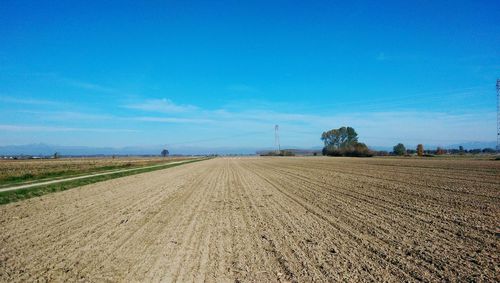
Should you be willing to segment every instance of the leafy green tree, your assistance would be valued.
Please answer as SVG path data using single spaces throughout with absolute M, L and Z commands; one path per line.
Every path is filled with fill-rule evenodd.
M 399 143 L 393 147 L 393 150 L 394 154 L 401 156 L 405 154 L 406 154 L 406 150 L 405 146 L 401 143 Z
M 364 157 L 373 156 L 373 152 L 363 143 L 358 142 L 358 135 L 355 130 L 351 127 L 342 127 L 337 129 L 333 129 L 322 133 L 321 138 L 325 145 L 322 151 L 323 155 L 334 156 L 347 156 Z
M 358 141 L 358 135 L 355 130 L 351 127 L 342 127 L 337 129 L 333 129 L 322 133 L 321 140 L 325 143 L 325 147 L 329 147 L 334 149 L 338 149 L 345 148 L 349 146 L 354 146 Z

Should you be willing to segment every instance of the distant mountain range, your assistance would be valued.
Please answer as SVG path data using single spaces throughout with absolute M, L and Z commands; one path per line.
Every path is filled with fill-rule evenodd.
M 160 145 L 148 146 L 136 146 L 116 148 L 112 147 L 67 146 L 55 145 L 51 145 L 40 143 L 39 144 L 13 145 L 0 146 L 0 155 L 23 155 L 44 156 L 53 155 L 56 151 L 61 155 L 83 156 L 86 155 L 160 155 L 161 150 L 165 147 Z M 198 147 L 180 146 L 168 148 L 170 154 L 177 155 L 197 155 L 220 154 L 255 154 L 259 152 L 271 151 L 276 149 L 270 147 L 264 148 L 260 147 Z M 496 142 L 470 142 L 459 144 L 454 144 L 442 147 L 449 149 L 461 146 L 465 149 L 488 148 L 496 148 Z M 292 148 L 298 152 L 305 152 L 309 153 L 321 150 L 321 146 L 306 148 L 302 148 L 291 146 L 282 146 L 282 148 Z M 392 151 L 392 146 L 370 146 L 375 150 L 381 150 Z M 427 149 L 435 149 L 438 145 L 423 145 Z M 417 145 L 406 145 L 407 148 L 413 148 Z

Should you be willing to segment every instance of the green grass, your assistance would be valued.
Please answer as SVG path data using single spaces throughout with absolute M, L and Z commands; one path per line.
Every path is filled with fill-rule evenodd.
M 34 187 L 15 190 L 12 191 L 0 192 L 0 205 L 23 200 L 44 195 L 50 193 L 62 191 L 81 186 L 94 183 L 116 178 L 164 169 L 177 166 L 200 161 L 205 160 L 206 159 L 195 159 L 197 160 L 192 160 L 181 163 L 171 164 L 164 164 L 166 165 L 152 168 L 147 168 L 124 172 L 119 172 L 107 175 L 98 176 L 75 180 L 52 184 L 38 186 Z
M 39 181 L 46 179 L 52 179 L 78 176 L 83 175 L 94 173 L 98 173 L 118 169 L 139 168 L 142 166 L 152 166 L 156 164 L 144 165 L 135 165 L 135 166 L 130 163 L 124 163 L 126 164 L 114 165 L 110 165 L 91 168 L 84 170 L 62 170 L 42 173 L 40 174 L 34 174 L 28 173 L 18 176 L 10 176 L 0 179 L 0 188 L 7 187 L 19 184 L 32 182 Z

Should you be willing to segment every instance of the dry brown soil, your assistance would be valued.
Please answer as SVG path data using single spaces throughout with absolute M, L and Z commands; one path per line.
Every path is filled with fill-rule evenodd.
M 116 281 L 125 282 L 148 281 L 245 281 L 415 281 L 499 281 L 500 162 L 490 161 L 398 159 L 300 158 L 218 158 L 167 169 L 105 181 L 0 207 L 0 281 Z

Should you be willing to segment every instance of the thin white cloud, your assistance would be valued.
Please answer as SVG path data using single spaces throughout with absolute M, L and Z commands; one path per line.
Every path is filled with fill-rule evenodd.
M 71 78 L 69 78 L 56 74 L 51 73 L 46 75 L 53 78 L 57 81 L 61 82 L 70 86 L 86 90 L 101 92 L 108 93 L 114 93 L 118 92 L 118 90 L 110 87 L 95 83 Z
M 492 139 L 488 131 L 495 116 L 493 112 L 489 113 L 452 113 L 429 111 L 395 111 L 341 112 L 330 114 L 303 114 L 299 112 L 284 112 L 262 109 L 249 109 L 241 111 L 233 111 L 226 109 L 209 110 L 197 108 L 197 112 L 184 113 L 179 117 L 139 117 L 135 120 L 148 122 L 183 123 L 210 123 L 212 128 L 219 131 L 238 131 L 245 130 L 256 131 L 271 128 L 276 124 L 290 130 L 294 136 L 312 136 L 308 141 L 314 140 L 325 130 L 346 125 L 355 127 L 362 136 L 371 137 L 374 142 L 390 143 L 403 137 L 407 140 L 413 140 L 423 142 L 437 140 L 461 141 L 466 140 L 488 141 Z M 468 129 L 466 135 L 464 129 Z
M 387 55 L 386 57 L 385 53 L 381 52 L 376 56 L 376 60 L 379 61 L 383 61 L 387 60 Z
M 37 77 L 38 79 L 49 80 L 53 81 L 55 83 L 59 84 L 63 84 L 69 86 L 86 90 L 101 92 L 108 93 L 118 93 L 119 90 L 111 87 L 100 84 L 79 79 L 70 78 L 57 73 L 51 72 L 42 72 L 36 73 L 30 73 L 27 75 Z
M 44 119 L 60 121 L 76 120 L 91 121 L 97 120 L 101 121 L 103 120 L 118 119 L 118 117 L 113 116 L 109 115 L 89 113 L 70 111 L 39 111 L 23 110 L 19 112 L 30 114 L 40 117 Z
M 61 103 L 57 101 L 43 100 L 28 98 L 20 98 L 9 96 L 0 96 L 0 102 L 7 103 L 17 104 L 36 105 L 53 105 L 51 106 L 61 105 Z
M 245 84 L 234 84 L 233 85 L 229 85 L 226 89 L 231 92 L 250 93 L 258 92 L 258 89 L 252 86 Z
M 247 143 L 258 143 L 267 142 L 267 132 L 272 141 L 274 125 L 279 123 L 284 144 L 309 147 L 321 145 L 319 138 L 322 131 L 343 126 L 352 126 L 357 130 L 362 141 L 370 145 L 391 145 L 399 142 L 410 143 L 439 144 L 443 145 L 466 141 L 493 141 L 496 135 L 491 129 L 495 129 L 496 114 L 492 112 L 457 111 L 453 112 L 425 111 L 377 111 L 355 112 L 323 111 L 319 114 L 301 111 L 285 111 L 281 104 L 261 106 L 236 107 L 213 110 L 205 109 L 190 105 L 178 105 L 167 99 L 158 99 L 125 106 L 130 109 L 169 114 L 165 116 L 148 114 L 116 116 L 99 113 L 85 113 L 68 111 L 50 112 L 29 112 L 40 117 L 62 121 L 66 120 L 103 121 L 110 122 L 114 125 L 129 123 L 132 129 L 140 127 L 141 123 L 174 124 L 191 124 L 185 131 L 190 132 L 202 130 L 209 135 L 217 137 L 229 133 L 236 134 L 246 132 L 263 132 L 260 136 L 254 135 Z M 7 124 L 0 126 L 0 131 L 21 132 L 133 132 L 135 130 L 107 128 L 81 128 Z
M 169 117 L 132 117 L 134 118 L 130 118 L 130 119 L 138 121 L 151 122 L 172 123 L 210 123 L 215 121 L 208 119 L 187 118 Z
M 110 93 L 117 92 L 117 90 L 113 88 L 108 87 L 93 83 L 84 82 L 73 80 L 67 80 L 68 83 L 73 86 L 84 89 L 89 90 L 101 92 L 106 92 Z
M 204 113 L 214 121 L 213 125 L 219 129 L 236 132 L 243 130 L 250 131 L 269 129 L 269 134 L 275 124 L 279 124 L 283 135 L 299 146 L 309 146 L 317 144 L 322 131 L 343 126 L 351 126 L 356 129 L 365 142 L 375 145 L 389 145 L 398 141 L 418 143 L 450 143 L 468 141 L 490 141 L 494 139 L 494 134 L 490 129 L 494 128 L 495 112 L 471 113 L 453 113 L 425 111 L 420 112 L 414 111 L 400 111 L 386 112 L 340 113 L 328 115 L 321 115 L 277 112 L 273 111 L 251 110 L 243 112 L 232 112 L 225 110 Z
M 107 128 L 88 128 L 66 127 L 50 126 L 28 125 L 20 125 L 4 124 L 0 124 L 0 130 L 14 132 L 139 132 L 136 130 L 125 129 Z
M 163 99 L 153 99 L 147 100 L 143 102 L 134 104 L 130 104 L 123 106 L 126 108 L 144 111 L 148 112 L 171 113 L 177 113 L 193 111 L 198 109 L 198 107 L 191 105 L 182 105 L 176 104 L 170 100 L 165 98 Z

